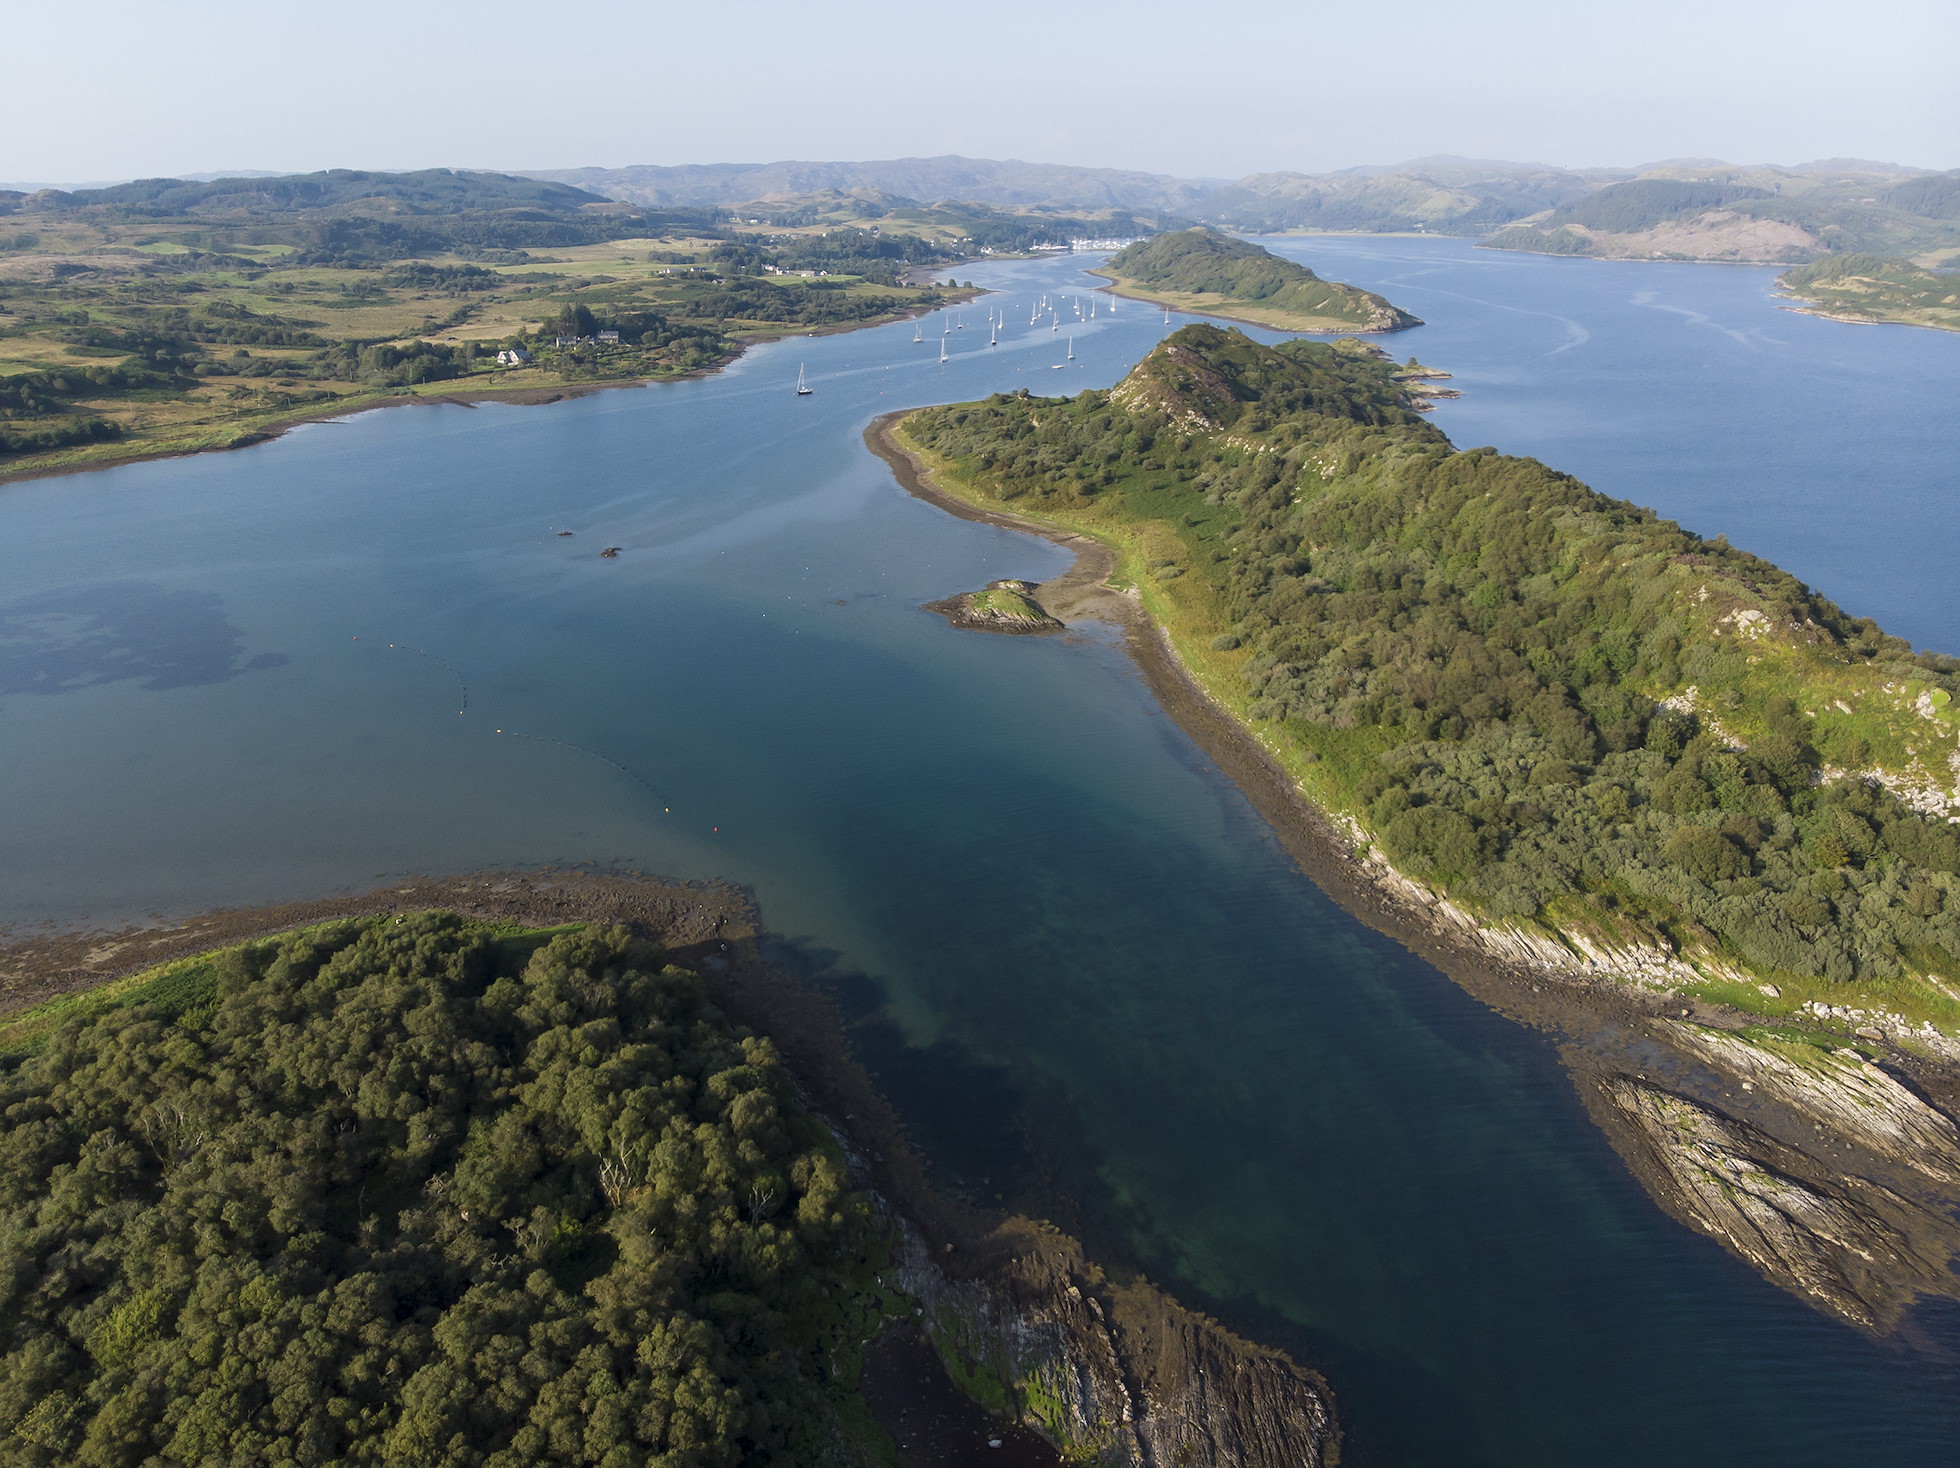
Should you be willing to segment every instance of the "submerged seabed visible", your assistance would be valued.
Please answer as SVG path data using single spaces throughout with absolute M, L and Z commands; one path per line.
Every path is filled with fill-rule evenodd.
M 952 1186 L 1046 1209 L 1193 1301 L 1302 1350 L 1333 1376 L 1360 1464 L 1945 1464 L 1960 1423 L 1952 1369 L 1938 1352 L 1873 1344 L 1812 1313 L 1658 1213 L 1584 1116 L 1547 1042 L 1493 1015 L 1412 955 L 1349 918 L 1304 880 L 1245 801 L 1154 705 L 1111 638 L 985 639 L 954 631 L 918 604 L 1004 576 L 1043 580 L 1067 561 L 1049 544 L 954 519 L 903 495 L 859 439 L 877 412 L 1023 386 L 1045 393 L 1113 383 L 1166 330 L 1161 313 L 1130 302 L 1065 334 L 1023 326 L 1033 296 L 1094 289 L 1073 260 L 972 266 L 1009 304 L 1007 341 L 987 347 L 986 300 L 960 309 L 946 367 L 907 324 L 759 349 L 718 377 L 540 407 L 417 408 L 307 428 L 259 448 L 0 489 L 0 918 L 73 922 L 312 896 L 390 874 L 582 859 L 750 884 L 790 959 L 833 980 L 860 1018 L 864 1052 Z M 1945 402 L 1960 338 L 1839 326 L 1774 310 L 1764 270 L 1595 264 L 1478 252 L 1462 241 L 1280 241 L 1322 273 L 1375 289 L 1434 324 L 1385 342 L 1458 374 L 1437 421 L 1460 442 L 1528 452 L 1778 560 L 1907 636 L 1960 647 L 1949 518 L 1934 514 L 1960 452 Z M 818 391 L 794 396 L 799 360 Z M 1866 464 L 1849 499 L 1848 453 Z

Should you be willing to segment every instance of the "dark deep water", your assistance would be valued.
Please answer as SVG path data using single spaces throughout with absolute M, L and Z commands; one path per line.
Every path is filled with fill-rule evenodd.
M 1060 372 L 1064 335 L 1025 327 L 1032 294 L 1093 285 L 1069 259 L 970 267 L 1010 303 L 1007 344 L 987 348 L 986 301 L 962 309 L 947 367 L 908 324 L 763 348 L 716 378 L 539 407 L 401 408 L 308 428 L 257 449 L 0 488 L 0 920 L 80 922 L 312 896 L 405 873 L 580 859 L 748 883 L 800 962 L 829 972 L 864 1020 L 865 1055 L 953 1184 L 1066 1211 L 1114 1260 L 1138 1263 L 1189 1300 L 1295 1346 L 1333 1377 L 1356 1463 L 1520 1468 L 1953 1463 L 1960 1438 L 1960 1382 L 1949 1351 L 1876 1345 L 1802 1307 L 1652 1206 L 1583 1114 L 1548 1042 L 1490 1013 L 1425 964 L 1346 916 L 1302 878 L 1243 799 L 1160 713 L 1108 639 L 994 639 L 955 632 L 916 604 L 1003 575 L 1049 576 L 1064 559 L 1049 545 L 952 519 L 903 495 L 859 440 L 874 413 L 1025 385 L 1046 393 L 1114 382 L 1165 330 L 1160 313 L 1133 302 L 1074 330 L 1076 363 Z M 1776 311 L 1766 269 L 1598 264 L 1479 252 L 1460 240 L 1277 240 L 1328 275 L 1378 288 L 1432 323 L 1387 344 L 1454 371 L 1467 396 L 1436 414 L 1458 443 L 1526 452 L 1773 558 L 1914 641 L 1960 650 L 1955 490 L 1960 339 L 1927 331 L 1850 327 Z M 1960 1338 L 1949 1312 L 1927 1312 L 1932 1335 Z M 789 391 L 803 360 L 818 394 Z

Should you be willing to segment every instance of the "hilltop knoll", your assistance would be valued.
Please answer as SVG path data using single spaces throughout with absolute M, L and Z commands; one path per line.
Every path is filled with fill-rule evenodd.
M 1202 227 L 1154 236 L 1126 247 L 1094 272 L 1111 278 L 1117 292 L 1191 311 L 1226 316 L 1286 330 L 1319 332 L 1348 330 L 1392 331 L 1422 324 L 1420 320 L 1373 293 L 1344 283 L 1325 281 L 1307 267 L 1278 256 L 1260 246 Z

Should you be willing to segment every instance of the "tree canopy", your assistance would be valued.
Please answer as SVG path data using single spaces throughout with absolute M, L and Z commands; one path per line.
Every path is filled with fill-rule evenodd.
M 830 1136 L 801 1108 L 769 1042 L 735 1033 L 704 1000 L 700 981 L 622 930 L 578 931 L 515 947 L 450 914 L 333 923 L 231 950 L 164 996 L 63 1023 L 0 1079 L 0 1461 L 20 1465 L 257 1464 L 512 1468 L 540 1463 L 676 1468 L 855 1461 L 839 1409 L 877 1315 L 873 1220 Z

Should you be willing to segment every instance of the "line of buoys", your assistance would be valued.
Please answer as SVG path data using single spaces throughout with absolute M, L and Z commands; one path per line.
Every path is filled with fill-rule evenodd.
M 638 784 L 657 800 L 661 798 L 659 792 L 641 775 L 617 761 L 586 747 L 573 742 L 547 736 L 537 736 L 500 728 L 495 733 L 507 737 L 560 746 L 605 763 Z M 671 814 L 671 809 L 663 805 L 663 810 Z
M 469 705 L 469 696 L 468 685 L 461 672 L 452 664 L 438 655 L 404 644 L 390 643 L 389 648 L 408 651 L 438 663 L 450 672 L 457 680 L 461 697 L 461 707 L 457 710 L 458 714 L 466 713 Z

